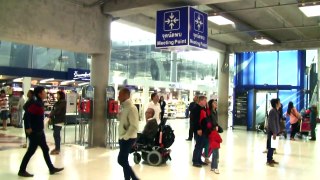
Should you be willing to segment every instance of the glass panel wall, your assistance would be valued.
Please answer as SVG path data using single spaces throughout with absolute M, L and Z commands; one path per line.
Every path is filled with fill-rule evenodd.
M 255 85 L 266 85 L 264 84 L 271 85 L 277 85 L 277 61 L 278 57 L 277 56 L 277 52 L 258 52 L 257 54 L 256 52 L 255 63 Z
M 155 48 L 155 34 L 117 22 L 113 22 L 111 27 L 111 38 L 112 42 L 109 81 L 113 82 L 117 81 L 118 84 L 123 84 L 125 80 L 137 80 L 137 79 L 154 81 L 186 83 L 190 84 L 193 81 L 205 85 L 213 85 L 217 77 L 217 69 L 218 53 L 210 51 L 174 52 Z M 90 69 L 90 58 L 85 54 L 66 51 L 59 49 L 50 48 L 28 45 L 14 43 L 1 41 L 0 52 L 0 66 L 22 67 L 27 68 L 40 69 L 58 71 L 68 71 L 68 68 L 83 69 Z
M 0 66 L 27 68 L 41 69 L 57 71 L 66 71 L 70 68 L 85 69 L 90 69 L 90 65 L 87 56 L 87 54 L 83 53 L 76 53 L 59 49 L 55 49 L 35 46 L 16 43 L 3 41 L 0 41 Z
M 23 44 L 14 43 L 2 41 L 0 41 L 0 66 L 9 66 L 14 67 L 29 68 L 30 66 L 30 62 L 32 46 Z
M 184 82 L 189 83 L 194 80 L 209 80 L 211 81 L 217 77 L 217 64 L 218 54 L 211 51 L 176 52 L 172 52 L 164 50 L 155 49 L 155 34 L 117 22 L 113 22 L 111 32 L 112 44 L 110 70 L 111 73 L 110 78 L 115 76 L 119 84 L 125 79 L 140 79 L 170 82 Z M 176 72 L 176 79 L 173 77 Z
M 297 51 L 280 51 L 279 54 L 279 76 L 278 83 L 282 85 L 286 85 L 297 86 L 299 77 L 298 70 L 297 65 L 298 67 L 298 56 Z

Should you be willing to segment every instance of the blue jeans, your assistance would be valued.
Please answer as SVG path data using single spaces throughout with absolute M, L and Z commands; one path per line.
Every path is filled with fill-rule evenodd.
M 213 149 L 212 154 L 211 169 L 218 169 L 219 154 L 219 149 Z
M 273 138 L 272 135 L 273 137 L 273 133 L 270 131 L 269 130 L 267 137 L 267 150 L 268 148 L 267 156 L 267 162 L 269 162 L 273 160 L 273 158 L 274 148 L 271 148 L 271 138 Z
M 61 139 L 60 133 L 62 128 L 62 126 L 59 126 L 53 125 L 53 135 L 55 143 L 55 150 L 56 150 L 60 151 L 60 147 Z
M 195 133 L 195 142 L 196 140 L 195 148 L 194 148 L 192 160 L 193 164 L 196 164 L 201 165 L 202 161 L 201 159 L 202 151 L 205 146 L 206 138 L 204 135 L 200 136 L 199 135 Z
M 118 162 L 123 168 L 123 169 L 125 180 L 130 180 L 132 177 L 132 180 L 136 180 L 138 179 L 130 166 L 128 161 L 128 157 L 131 149 L 136 139 L 127 139 L 129 140 L 120 139 L 119 142 L 120 149 L 118 157 Z

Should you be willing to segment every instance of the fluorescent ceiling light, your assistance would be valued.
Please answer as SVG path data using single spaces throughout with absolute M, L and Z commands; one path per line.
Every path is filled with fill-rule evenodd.
M 59 84 L 63 85 L 67 85 L 67 84 L 75 82 L 75 80 L 66 80 L 68 81 L 63 81 Z
M 208 20 L 214 23 L 219 25 L 223 25 L 234 24 L 234 22 L 222 16 L 218 15 L 214 16 L 210 16 L 209 15 Z
M 269 40 L 264 38 L 259 38 L 261 39 L 254 39 L 253 41 L 261 45 L 273 45 L 274 43 Z
M 23 78 L 15 78 L 17 79 L 13 79 L 13 82 L 22 82 Z
M 48 79 L 44 79 L 39 82 L 41 83 L 45 83 L 49 81 L 53 81 L 54 79 L 55 78 L 50 78 Z
M 83 83 L 79 83 L 78 86 L 81 86 L 89 84 L 89 82 L 85 82 Z
M 311 17 L 320 16 L 320 4 L 318 4 L 315 2 L 311 4 L 304 4 L 304 3 L 299 6 L 300 11 L 302 11 L 307 17 Z

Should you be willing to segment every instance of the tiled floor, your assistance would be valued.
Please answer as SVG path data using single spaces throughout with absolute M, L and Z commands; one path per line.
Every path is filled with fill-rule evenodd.
M 219 175 L 215 174 L 211 171 L 209 166 L 200 168 L 191 167 L 191 156 L 194 146 L 193 142 L 189 142 L 185 141 L 188 125 L 187 120 L 169 120 L 168 123 L 172 125 L 176 135 L 176 140 L 172 147 L 172 160 L 159 167 L 153 167 L 142 163 L 135 165 L 132 159 L 132 154 L 130 157 L 130 163 L 138 176 L 144 180 L 158 180 L 163 179 L 182 180 L 241 179 L 288 179 L 292 180 L 297 179 L 314 179 L 320 176 L 319 166 L 320 158 L 320 143 L 303 140 L 291 141 L 282 139 L 276 155 L 273 157 L 281 163 L 275 167 L 269 167 L 265 165 L 266 159 L 266 154 L 262 153 L 265 149 L 266 139 L 265 135 L 254 132 L 249 132 L 242 130 L 230 130 L 222 133 L 223 142 L 220 151 Z M 35 179 L 43 180 L 46 179 L 70 179 L 97 180 L 104 179 L 119 180 L 123 179 L 121 167 L 117 163 L 117 159 L 118 149 L 112 150 L 104 148 L 96 148 L 86 149 L 80 146 L 72 144 L 74 140 L 74 129 L 68 127 L 67 136 L 67 144 L 63 145 L 61 154 L 57 156 L 51 156 L 53 163 L 58 167 L 63 167 L 66 169 L 61 173 L 50 176 L 42 155 L 40 147 L 32 158 L 28 166 L 28 172 L 33 173 Z M 24 179 L 16 175 L 22 158 L 26 150 L 17 146 L 10 149 L 0 151 L 0 180 Z M 22 130 L 10 127 L 8 131 L 0 133 L 24 137 Z M 47 138 L 50 148 L 53 148 L 53 143 L 52 132 L 48 131 Z M 0 143 L 3 147 L 6 143 Z

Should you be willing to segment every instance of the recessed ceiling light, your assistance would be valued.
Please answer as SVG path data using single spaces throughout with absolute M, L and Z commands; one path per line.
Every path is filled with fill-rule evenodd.
M 304 3 L 300 5 L 299 6 L 300 11 L 302 11 L 307 17 L 311 17 L 320 16 L 320 4 L 317 4 L 317 2 L 312 2 L 314 3 L 306 4 Z
M 271 41 L 265 38 L 255 38 L 253 41 L 261 45 L 272 45 L 275 44 Z
M 225 25 L 234 24 L 234 22 L 224 17 L 219 15 L 214 15 L 216 16 L 210 16 L 209 15 L 208 20 L 216 24 L 221 25 Z

